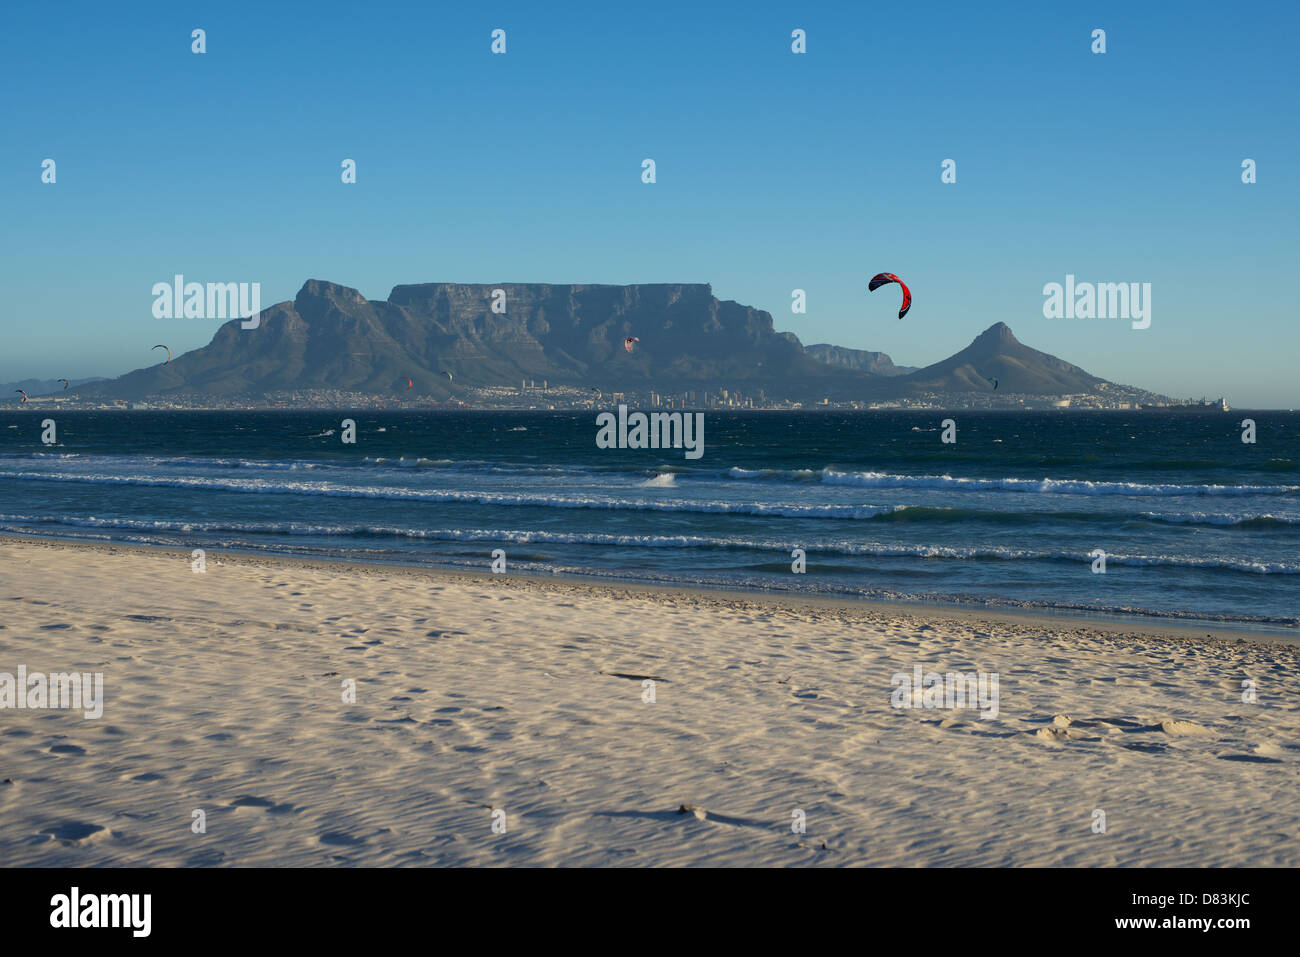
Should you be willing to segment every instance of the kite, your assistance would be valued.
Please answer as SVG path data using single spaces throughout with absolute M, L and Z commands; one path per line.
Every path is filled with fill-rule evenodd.
M 70 384 L 69 380 L 61 378 L 56 380 L 62 382 L 64 386 L 64 391 L 68 390 Z
M 450 383 L 454 381 L 452 373 L 443 370 L 440 374 L 446 376 L 449 382 Z
M 631 353 L 635 343 L 639 343 L 639 338 L 635 337 L 627 337 L 624 341 L 624 347 L 627 352 Z
M 903 297 L 898 316 L 900 320 L 906 315 L 910 308 L 911 302 L 911 293 L 907 286 L 896 275 L 889 273 L 879 273 L 872 278 L 869 283 L 869 291 L 874 291 L 884 285 L 891 283 L 896 283 L 901 286 Z
M 407 379 L 408 387 L 407 385 L 408 390 L 412 388 L 413 388 L 413 380 L 409 377 L 407 377 Z
M 27 394 L 22 389 L 16 389 L 15 392 L 22 394 L 22 399 L 20 400 L 20 404 L 25 403 L 28 398 Z
M 600 401 L 602 397 L 602 392 L 598 388 L 592 387 L 590 391 L 596 393 L 596 401 Z
M 170 348 L 165 345 L 159 344 L 152 347 L 155 350 L 159 348 L 165 349 L 167 353 L 167 358 L 164 363 L 165 364 L 171 361 L 172 355 Z
M 993 377 L 985 377 L 988 381 L 992 383 L 993 388 L 996 392 L 999 382 L 997 378 Z

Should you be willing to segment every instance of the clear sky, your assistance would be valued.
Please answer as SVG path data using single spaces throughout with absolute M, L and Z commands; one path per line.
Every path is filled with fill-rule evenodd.
M 1295 288 L 1300 249 L 1299 8 L 1295 3 L 729 3 L 222 3 L 8 4 L 0 36 L 0 284 L 0 380 L 119 374 L 157 361 L 149 346 L 166 341 L 177 354 L 209 342 L 217 321 L 153 318 L 151 286 L 180 272 L 193 281 L 260 281 L 263 306 L 292 297 L 306 278 L 330 279 L 382 300 L 396 284 L 423 282 L 711 282 L 716 295 L 767 310 L 803 340 L 887 351 L 900 364 L 925 365 L 958 350 L 993 322 L 1006 321 L 1022 341 L 1111 379 L 1181 396 L 1225 394 L 1234 405 L 1300 407 L 1300 333 Z M 1150 282 L 1153 321 L 1144 331 L 1121 319 L 1045 319 L 1043 286 L 1070 275 L 1089 282 Z M 910 283 L 915 304 L 900 323 L 895 286 L 869 296 L 865 283 L 877 271 L 893 271 Z M 791 314 L 791 290 L 807 290 L 807 314 Z M 506 54 L 490 53 L 492 29 L 506 30 Z M 357 183 L 339 181 L 344 158 L 357 161 Z M 1243 159 L 1256 160 L 1258 183 L 1241 183 Z M 940 182 L 942 160 L 956 160 L 957 183 Z M 657 183 L 641 182 L 642 159 L 656 160 Z M 193 29 L 206 30 L 207 53 L 191 53 Z M 807 53 L 791 53 L 793 29 L 806 30 Z M 41 183 L 43 159 L 56 160 L 57 183 Z M 1106 30 L 1106 53 L 1090 52 L 1096 28 Z

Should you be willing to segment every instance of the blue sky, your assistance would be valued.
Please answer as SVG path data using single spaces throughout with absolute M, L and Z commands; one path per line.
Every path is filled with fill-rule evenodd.
M 0 40 L 0 255 L 0 379 L 118 374 L 156 361 L 148 347 L 165 341 L 178 353 L 207 343 L 216 321 L 153 318 L 151 286 L 179 272 L 194 281 L 260 281 L 265 305 L 291 298 L 306 278 L 331 279 L 383 299 L 395 284 L 422 282 L 712 282 L 716 295 L 765 309 L 803 340 L 887 351 L 899 363 L 922 366 L 951 354 L 993 322 L 1006 321 L 1022 341 L 1105 377 L 1177 395 L 1225 395 L 1237 406 L 1300 407 L 1295 279 L 1300 251 L 1297 13 L 1295 4 L 870 4 L 740 3 L 298 4 L 178 3 L 11 5 Z M 1152 283 L 1152 326 L 1134 331 L 1126 320 L 1045 319 L 1042 287 L 1071 273 L 1080 281 Z M 866 293 L 866 280 L 880 270 L 902 275 L 915 295 L 911 314 L 898 322 L 896 292 Z M 492 29 L 506 29 L 507 54 L 490 54 Z M 207 54 L 190 53 L 192 29 L 207 30 Z M 807 314 L 790 313 L 792 289 L 807 290 Z M 340 183 L 342 159 L 357 161 L 357 184 Z M 807 54 L 790 52 L 792 29 L 807 31 Z M 57 161 L 57 184 L 41 183 L 41 160 Z M 1256 160 L 1258 183 L 1241 183 L 1242 159 Z M 940 183 L 940 163 L 956 160 L 957 183 Z M 1106 29 L 1107 53 L 1090 52 L 1093 29 Z M 641 183 L 641 161 L 656 160 L 657 183 Z

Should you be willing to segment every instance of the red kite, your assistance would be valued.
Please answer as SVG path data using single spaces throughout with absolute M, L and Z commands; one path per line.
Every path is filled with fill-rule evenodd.
M 911 294 L 909 289 L 896 275 L 889 273 L 881 273 L 874 276 L 869 282 L 869 291 L 874 291 L 885 284 L 896 283 L 901 287 L 903 296 L 901 307 L 898 314 L 900 320 L 906 315 L 910 308 L 911 302 Z

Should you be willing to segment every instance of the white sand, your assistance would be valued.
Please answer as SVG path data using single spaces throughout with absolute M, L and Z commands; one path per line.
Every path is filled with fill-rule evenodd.
M 191 572 L 188 553 L 0 541 L 0 671 L 103 671 L 106 703 L 99 721 L 64 711 L 0 710 L 0 865 L 564 864 L 569 865 L 1300 865 L 1300 707 L 1295 646 L 1204 638 L 1191 640 L 1050 622 L 710 595 L 210 555 L 206 575 Z M 891 676 L 920 664 L 928 671 L 981 670 L 1000 674 L 1000 717 L 982 721 L 977 712 L 891 708 Z M 609 674 L 658 675 L 655 703 L 642 703 L 642 681 Z M 1242 703 L 1242 679 L 1258 683 L 1258 703 Z M 356 680 L 357 703 L 341 702 L 342 679 Z M 806 812 L 807 834 L 791 833 L 792 810 Z M 506 834 L 492 833 L 493 807 L 505 810 Z M 206 812 L 207 833 L 191 832 L 192 810 Z M 1092 833 L 1094 808 L 1106 812 L 1106 833 Z

